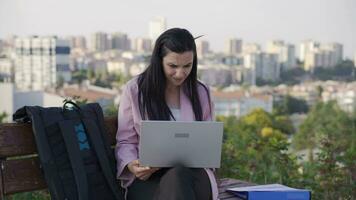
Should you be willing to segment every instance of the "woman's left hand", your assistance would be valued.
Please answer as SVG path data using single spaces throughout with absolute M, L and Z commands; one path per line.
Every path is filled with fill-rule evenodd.
M 137 178 L 139 178 L 141 180 L 146 180 L 154 173 L 160 169 L 161 168 L 152 167 L 148 167 L 147 170 L 137 173 Z

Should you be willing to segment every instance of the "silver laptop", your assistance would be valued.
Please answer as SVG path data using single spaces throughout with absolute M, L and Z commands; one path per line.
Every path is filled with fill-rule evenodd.
M 199 121 L 188 122 L 176 121 L 142 121 L 139 148 L 139 160 L 142 166 L 159 167 L 172 167 L 178 165 L 182 165 L 186 167 L 197 168 L 219 168 L 220 166 L 223 131 L 223 122 Z

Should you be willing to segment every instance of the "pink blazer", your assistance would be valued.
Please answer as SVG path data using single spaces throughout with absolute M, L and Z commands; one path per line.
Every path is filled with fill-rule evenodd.
M 138 159 L 139 146 L 138 148 L 140 133 L 141 115 L 140 115 L 138 103 L 138 93 L 137 76 L 128 82 L 125 86 L 121 97 L 118 116 L 118 128 L 116 136 L 117 143 L 115 151 L 117 162 L 117 178 L 121 180 L 122 187 L 126 188 L 131 185 L 135 178 L 135 176 L 126 168 L 125 170 L 126 165 L 132 161 Z M 195 119 L 193 110 L 190 101 L 181 88 L 180 95 L 180 121 L 194 121 Z M 213 104 L 209 101 L 207 93 L 203 86 L 199 85 L 198 90 L 203 112 L 203 121 L 212 121 L 212 111 L 211 113 L 209 103 L 213 111 Z M 208 175 L 210 180 L 213 198 L 214 200 L 218 200 L 218 191 L 217 184 L 212 169 L 205 169 Z

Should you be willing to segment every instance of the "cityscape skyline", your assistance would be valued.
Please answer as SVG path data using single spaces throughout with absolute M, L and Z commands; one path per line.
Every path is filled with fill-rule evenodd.
M 115 1 L 109 0 L 97 2 L 76 1 L 72 2 L 65 0 L 60 2 L 39 0 L 33 1 L 24 1 L 20 0 L 10 1 L 0 1 L 0 38 L 5 38 L 11 34 L 22 36 L 29 35 L 57 35 L 61 36 L 74 35 L 83 35 L 87 36 L 94 32 L 100 31 L 109 32 L 123 32 L 128 34 L 130 38 L 148 36 L 148 23 L 156 16 L 164 16 L 167 20 L 167 27 L 185 27 L 195 35 L 205 35 L 203 39 L 210 42 L 211 49 L 215 51 L 223 51 L 225 40 L 232 37 L 240 38 L 246 42 L 256 42 L 265 46 L 267 41 L 276 39 L 283 40 L 296 45 L 305 40 L 312 39 L 323 43 L 336 42 L 343 44 L 345 57 L 353 59 L 356 49 L 356 26 L 354 26 L 356 17 L 356 2 L 351 0 L 338 1 L 334 0 L 319 0 L 309 1 L 303 0 L 296 2 L 286 2 L 279 0 L 271 0 L 267 2 L 256 0 L 247 2 L 239 1 L 227 1 L 216 6 L 217 3 L 196 1 L 190 2 L 183 0 L 174 6 L 170 6 L 170 3 L 159 0 L 152 2 L 126 1 Z M 61 12 L 53 12 L 56 10 Z

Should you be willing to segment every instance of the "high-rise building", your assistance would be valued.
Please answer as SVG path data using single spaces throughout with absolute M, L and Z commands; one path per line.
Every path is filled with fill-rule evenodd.
M 167 29 L 167 25 L 166 20 L 164 17 L 158 16 L 154 18 L 149 22 L 149 36 L 153 43 L 154 43 L 159 36 L 161 34 Z
M 301 62 L 305 61 L 305 58 L 308 53 L 309 55 L 309 52 L 313 52 L 314 51 L 320 47 L 320 43 L 312 40 L 306 40 L 302 42 L 301 41 L 300 48 L 300 53 L 299 58 Z
M 342 61 L 343 57 L 343 47 L 342 45 L 337 43 L 323 44 L 318 43 L 314 42 L 309 42 L 309 45 L 301 45 L 301 48 L 305 46 L 308 47 L 304 56 L 304 69 L 307 71 L 313 71 L 315 67 L 321 67 L 328 68 L 336 66 L 336 65 Z
M 274 81 L 278 80 L 280 77 L 280 66 L 278 63 L 278 55 L 276 54 L 267 53 L 260 52 L 258 53 L 245 54 L 244 57 L 244 67 L 249 70 L 249 79 L 253 81 L 251 81 L 250 82 L 254 83 L 257 78 L 265 80 Z
M 110 49 L 111 48 L 109 44 L 109 39 L 107 33 L 101 32 L 96 32 L 91 35 L 91 50 L 94 51 L 105 51 Z
M 265 80 L 275 81 L 279 79 L 280 77 L 280 65 L 278 62 L 278 55 L 276 54 L 266 53 L 262 53 L 261 56 L 261 62 L 262 72 L 261 76 L 256 76 L 258 77 Z
M 86 38 L 83 36 L 71 36 L 70 38 L 69 36 L 70 44 L 71 49 L 77 49 L 75 48 L 82 49 L 86 49 L 87 47 Z
M 259 44 L 255 43 L 249 43 L 245 44 L 245 42 L 242 47 L 242 52 L 245 54 L 256 53 L 261 51 L 261 46 Z
M 138 52 L 150 52 L 152 49 L 152 40 L 147 38 L 136 38 L 134 42 L 133 49 Z
M 31 37 L 16 38 L 15 43 L 15 49 L 16 53 L 15 60 L 15 71 L 14 69 L 16 88 L 23 90 L 43 90 L 43 89 L 55 87 L 58 82 L 63 81 L 65 82 L 71 80 L 71 75 L 69 67 L 69 63 L 70 45 L 68 40 L 59 39 L 55 36 L 41 37 L 33 36 Z
M 127 35 L 128 34 L 118 32 L 116 33 L 111 34 L 111 47 L 112 49 L 123 50 L 130 50 L 131 48 L 131 44 L 130 40 Z
M 210 49 L 209 51 L 209 42 L 205 40 L 199 40 L 199 38 L 197 42 L 196 40 L 196 44 L 197 52 L 198 57 L 202 57 L 209 53 Z
M 341 62 L 343 59 L 343 45 L 338 43 L 328 43 L 330 44 L 325 44 L 321 45 L 321 49 L 324 50 L 329 51 L 331 52 L 330 65 L 331 66 L 333 67 L 334 66 Z
M 266 51 L 267 53 L 276 54 L 278 55 L 278 62 L 283 70 L 287 70 L 296 67 L 295 48 L 295 46 L 291 44 L 285 44 L 284 41 L 278 40 L 274 40 L 272 41 L 268 41 Z
M 242 52 L 242 43 L 243 43 L 241 39 L 233 38 L 229 38 L 231 39 L 226 40 L 225 45 L 225 53 L 231 55 L 241 54 Z
M 4 80 L 6 82 L 11 82 L 13 81 L 14 69 L 14 63 L 12 59 L 6 57 L 2 58 L 0 56 L 0 80 Z
M 5 38 L 2 40 L 2 44 L 1 47 L 2 45 L 1 55 L 6 57 L 13 58 L 13 53 L 14 55 L 13 50 L 15 45 L 15 41 L 17 37 L 16 35 L 9 35 L 9 36 Z

